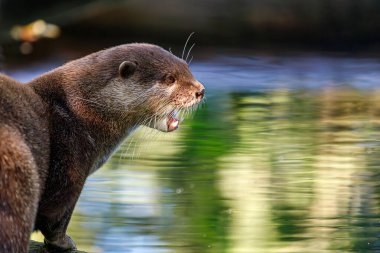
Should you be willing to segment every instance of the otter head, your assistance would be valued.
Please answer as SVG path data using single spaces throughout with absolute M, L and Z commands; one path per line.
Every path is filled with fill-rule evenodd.
M 144 125 L 165 132 L 173 131 L 178 128 L 180 121 L 177 117 L 180 111 L 193 107 L 202 101 L 205 91 L 204 86 L 194 78 L 186 62 L 160 47 L 154 45 L 137 43 L 123 45 L 102 51 L 89 56 L 84 64 L 92 63 L 91 71 L 86 71 L 85 75 L 92 74 L 88 78 L 92 81 L 80 90 L 82 101 L 91 101 L 86 105 L 91 107 L 92 111 L 103 119 L 111 120 L 128 123 L 129 127 Z M 85 78 L 81 77 L 82 83 Z

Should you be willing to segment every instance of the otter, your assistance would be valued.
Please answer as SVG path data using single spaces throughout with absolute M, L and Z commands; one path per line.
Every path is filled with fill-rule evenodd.
M 66 232 L 73 210 L 87 177 L 101 166 L 129 134 L 137 127 L 143 125 L 165 132 L 170 132 L 176 130 L 180 122 L 177 115 L 180 110 L 195 106 L 202 101 L 205 91 L 204 86 L 193 77 L 186 62 L 158 46 L 149 44 L 136 43 L 122 45 L 100 51 L 70 62 L 38 77 L 26 84 L 22 84 L 4 75 L 0 75 L 0 253 L 24 253 L 28 251 L 29 238 L 32 231 L 39 230 L 43 233 L 46 247 L 55 251 L 75 249 L 75 244 Z

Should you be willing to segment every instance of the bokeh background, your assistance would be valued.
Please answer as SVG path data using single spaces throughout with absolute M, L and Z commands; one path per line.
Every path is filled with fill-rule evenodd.
M 25 82 L 68 61 L 98 50 L 122 43 L 148 42 L 160 45 L 180 57 L 189 33 L 195 32 L 187 48 L 194 44 L 190 67 L 194 74 L 206 87 L 206 104 L 184 122 L 176 133 L 165 134 L 144 128 L 137 130 L 103 168 L 90 177 L 79 201 L 69 227 L 69 233 L 81 249 L 91 252 L 128 252 L 139 253 L 176 252 L 228 253 L 301 252 L 380 252 L 380 32 L 380 2 L 376 0 L 195 0 L 191 1 L 153 0 L 93 1 L 1 0 L 0 25 L 1 71 L 20 81 Z M 34 234 L 32 239 L 43 240 L 40 234 Z
M 274 0 L 198 0 L 186 1 L 164 0 L 158 2 L 150 0 L 82 0 L 51 1 L 45 0 L 1 0 L 1 41 L 4 53 L 11 59 L 17 55 L 19 43 L 31 42 L 33 46 L 33 54 L 30 47 L 24 45 L 23 52 L 37 57 L 54 54 L 67 47 L 90 51 L 102 47 L 133 41 L 143 41 L 154 42 L 165 47 L 182 47 L 187 36 L 192 32 L 196 32 L 197 47 L 208 47 L 208 51 L 220 48 L 259 50 L 279 48 L 281 50 L 317 50 L 346 51 L 379 50 L 380 4 L 377 0 L 288 0 L 284 1 Z M 59 31 L 49 31 L 40 24 L 36 26 L 24 26 L 41 19 L 48 24 L 54 24 Z M 18 35 L 14 28 L 19 24 L 22 29 Z M 55 39 L 43 39 L 51 36 Z

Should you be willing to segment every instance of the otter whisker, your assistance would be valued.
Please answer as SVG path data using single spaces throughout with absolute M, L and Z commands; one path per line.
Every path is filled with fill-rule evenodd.
M 153 125 L 155 129 L 157 126 L 157 115 L 154 116 L 154 122 L 153 120 L 154 124 L 155 125 Z
M 144 130 L 144 134 L 141 136 L 140 141 L 143 145 L 140 147 L 140 151 L 145 150 L 149 147 L 149 144 L 152 144 L 153 140 L 152 136 L 157 136 L 159 132 L 154 130 L 155 129 L 149 128 L 145 128 Z
M 183 59 L 184 57 L 185 51 L 188 43 L 190 39 L 195 32 L 192 32 L 188 37 L 185 43 L 182 54 L 181 58 Z
M 188 118 L 193 119 L 194 118 L 195 106 L 196 105 L 193 105 L 189 108 L 190 112 L 190 117 Z
M 121 156 L 120 159 L 122 159 L 126 158 L 128 153 L 131 149 L 133 146 L 133 151 L 131 157 L 132 161 L 135 157 L 136 149 L 138 140 L 135 135 L 132 135 L 132 137 L 128 138 L 129 140 L 128 146 L 127 147 Z M 143 125 L 145 123 L 149 120 L 152 120 L 148 118 L 144 118 L 144 116 L 143 116 L 139 118 L 137 123 L 136 121 L 135 127 L 139 125 Z
M 159 132 L 154 130 L 157 126 L 159 118 L 164 116 L 173 114 L 173 110 L 169 110 L 170 101 L 158 101 L 157 105 L 160 107 L 155 109 L 155 113 L 147 117 L 140 117 L 137 124 L 146 125 L 152 126 L 154 128 L 144 128 L 143 133 L 138 139 L 130 144 L 133 148 L 132 159 L 136 159 L 142 151 L 148 148 L 150 143 L 154 141 L 160 136 Z M 196 109 L 199 104 L 193 104 L 192 106 L 186 107 L 177 108 L 177 114 L 181 119 L 193 116 L 193 113 Z M 137 143 L 143 144 L 137 149 Z M 168 115 L 168 110 L 170 112 Z
M 189 117 L 189 113 L 188 108 L 184 108 L 185 118 L 188 119 Z
M 141 125 L 151 125 L 153 118 L 155 122 L 154 126 L 155 125 L 156 127 L 157 123 L 157 117 L 164 115 L 164 112 L 160 112 L 167 107 L 170 101 L 160 102 L 160 101 L 158 102 L 163 104 L 159 106 L 158 104 L 156 107 L 160 106 L 158 107 L 160 108 L 156 109 L 156 113 L 152 114 L 152 115 L 147 117 L 145 116 L 141 117 L 138 119 L 136 124 Z
M 141 153 L 141 144 L 143 141 L 143 137 L 139 136 L 137 139 L 137 141 L 135 143 L 132 155 L 132 159 L 135 160 L 139 158 L 139 154 Z M 142 130 L 145 132 L 146 130 L 147 129 Z
M 120 157 L 119 158 L 119 162 L 121 159 L 125 159 L 127 156 L 128 152 L 131 148 L 134 142 L 136 142 L 136 140 L 134 139 L 136 139 L 135 135 L 134 135 L 127 137 L 127 141 L 123 142 L 126 143 L 128 143 L 127 147 L 123 151 Z
M 176 108 L 171 105 L 171 101 L 168 99 L 163 99 L 160 93 L 156 91 L 152 91 L 150 94 L 150 100 L 145 99 L 138 101 L 135 99 L 134 107 L 129 110 L 135 110 L 140 112 L 145 111 L 139 118 L 135 119 L 134 126 L 144 125 L 150 128 L 144 128 L 142 132 L 135 138 L 130 141 L 128 146 L 123 155 L 125 158 L 128 152 L 133 149 L 133 151 L 131 154 L 132 159 L 136 159 L 140 155 L 141 151 L 146 149 L 152 141 L 156 139 L 160 136 L 158 131 L 154 130 L 158 128 L 159 121 L 168 116 L 177 117 L 182 121 L 186 118 L 192 118 L 194 114 L 194 111 L 198 108 L 200 103 L 191 103 L 191 105 L 178 107 Z M 140 107 L 147 104 L 151 105 L 147 108 L 143 109 Z M 154 108 L 154 112 L 148 112 L 151 110 L 149 108 Z M 174 110 L 178 111 L 175 114 Z M 140 144 L 140 147 L 137 145 Z
M 188 118 L 189 118 L 189 110 L 187 106 L 185 109 L 185 117 Z
M 195 43 L 193 44 L 192 45 L 189 49 L 186 57 L 185 60 L 187 63 L 187 60 L 191 52 L 191 51 L 195 45 Z
M 154 130 L 156 129 L 150 128 L 147 135 L 145 137 L 145 141 L 149 141 L 148 143 L 150 144 L 153 139 L 154 141 L 153 137 L 158 135 L 159 133 L 159 131 Z
M 134 136 L 129 139 L 128 145 L 123 154 L 123 159 L 127 157 L 129 153 L 130 153 L 130 157 L 132 161 L 135 157 L 136 150 L 137 146 L 137 144 L 139 141 L 137 136 L 136 135 L 132 135 Z M 129 151 L 133 150 L 134 151 L 130 152 Z
M 157 101 L 157 106 L 154 103 L 153 106 L 156 107 L 160 106 L 159 107 L 156 111 L 160 111 L 162 108 L 166 107 L 169 102 L 170 101 Z M 144 115 L 143 115 L 138 119 L 136 123 L 139 124 L 143 122 L 141 121 L 145 121 L 148 120 L 156 114 L 158 113 L 156 113 L 150 116 L 151 117 Z M 144 101 L 143 104 L 147 102 L 145 101 Z M 136 107 L 138 108 L 138 104 Z
M 180 116 L 181 121 L 183 121 L 185 117 L 184 110 L 184 108 L 179 108 L 178 112 L 179 118 Z
M 193 107 L 193 113 L 194 111 L 193 115 L 193 119 L 198 110 L 200 105 L 200 103 L 199 103 L 197 104 Z
M 186 108 L 184 108 L 185 118 L 189 117 L 188 116 L 188 109 Z
M 192 110 L 192 106 L 190 106 L 189 108 L 188 106 L 189 118 L 191 119 L 193 111 Z
M 145 137 L 149 134 L 149 132 L 153 130 L 153 129 L 148 128 L 144 128 L 142 134 L 139 135 L 135 144 L 134 151 L 132 154 L 132 159 L 138 159 L 140 154 L 143 149 L 144 151 L 144 145 L 146 145 L 146 141 L 149 140 Z M 140 144 L 138 147 L 137 144 Z
M 189 62 L 188 61 L 188 65 L 190 65 L 193 59 L 193 56 L 191 56 L 191 58 Z
M 136 139 L 137 138 L 131 138 L 127 148 L 126 149 L 122 155 L 121 158 L 125 158 L 130 150 L 133 150 L 131 157 L 132 160 L 137 158 L 138 157 L 140 152 L 137 147 L 138 143 L 145 143 L 145 141 L 149 139 L 149 137 L 158 132 L 153 129 L 150 129 L 146 128 L 145 127 L 143 135 Z M 161 115 L 160 111 L 166 107 L 167 107 L 170 102 L 171 101 L 166 101 L 156 110 L 159 112 L 157 112 L 152 115 L 148 117 L 144 115 L 139 118 L 135 124 L 135 126 L 142 125 L 151 125 L 152 122 L 154 122 L 154 128 L 157 124 L 157 117 L 161 116 Z
M 161 112 L 162 109 L 166 108 L 169 103 L 170 103 L 169 101 L 165 102 L 160 102 L 159 100 L 159 103 L 163 103 L 163 105 L 161 105 L 157 110 L 156 108 L 156 113 L 155 113 L 149 117 L 149 119 L 155 117 L 155 116 L 159 116 L 165 113 Z
M 132 144 L 135 144 L 133 146 L 133 150 L 131 158 L 131 160 L 135 160 L 135 154 L 137 146 L 137 141 L 136 141 Z

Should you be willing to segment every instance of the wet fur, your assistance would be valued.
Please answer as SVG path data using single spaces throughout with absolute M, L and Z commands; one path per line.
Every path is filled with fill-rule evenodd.
M 0 75 L 0 253 L 26 253 L 31 230 L 39 230 L 44 234 L 47 245 L 56 249 L 67 249 L 75 247 L 72 241 L 65 233 L 73 210 L 87 177 L 101 166 L 133 128 L 142 124 L 148 124 L 153 119 L 170 113 L 174 108 L 181 109 L 198 103 L 200 99 L 194 97 L 194 93 L 203 89 L 202 85 L 194 79 L 185 62 L 159 47 L 147 44 L 127 44 L 98 52 L 68 63 L 23 85 L 3 75 Z M 119 72 L 119 66 L 124 61 L 129 61 L 136 65 L 136 69 L 131 76 L 123 77 Z M 175 84 L 169 84 L 164 80 L 169 75 L 175 76 Z

